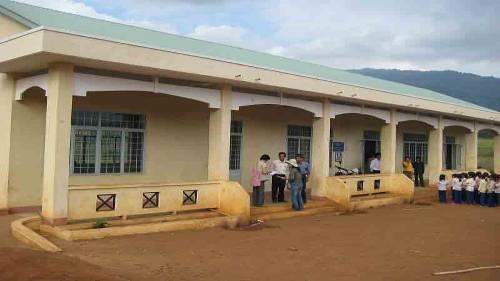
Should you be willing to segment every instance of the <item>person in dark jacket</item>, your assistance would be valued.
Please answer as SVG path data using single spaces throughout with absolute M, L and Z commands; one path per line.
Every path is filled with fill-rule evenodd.
M 413 163 L 415 182 L 415 186 L 419 186 L 424 187 L 424 184 L 423 175 L 425 171 L 425 166 L 420 157 L 416 157 L 416 161 Z

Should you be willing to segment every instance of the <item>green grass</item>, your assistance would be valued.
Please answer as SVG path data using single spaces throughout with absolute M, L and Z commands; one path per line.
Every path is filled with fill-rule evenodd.
M 494 140 L 490 138 L 479 138 L 478 143 L 478 167 L 480 167 L 491 171 L 493 168 L 493 157 L 494 149 L 493 151 Z

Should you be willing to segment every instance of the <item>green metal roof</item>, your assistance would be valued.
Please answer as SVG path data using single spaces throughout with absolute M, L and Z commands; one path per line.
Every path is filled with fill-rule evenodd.
M 0 0 L 0 12 L 14 19 L 31 28 L 38 26 L 53 28 L 85 35 L 94 36 L 167 50 L 193 54 L 198 56 L 212 58 L 269 69 L 346 84 L 370 88 L 402 95 L 415 97 L 458 105 L 481 110 L 494 111 L 468 102 L 429 90 L 366 76 L 312 63 L 287 58 L 250 50 L 186 37 L 119 23 L 71 14 L 8 0 Z

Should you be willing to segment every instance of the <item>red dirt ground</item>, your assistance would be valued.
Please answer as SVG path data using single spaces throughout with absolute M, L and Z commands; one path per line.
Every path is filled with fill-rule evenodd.
M 500 269 L 445 276 L 433 276 L 432 272 L 454 270 L 477 266 L 500 265 L 500 208 L 484 208 L 473 206 L 433 205 L 402 205 L 369 210 L 365 213 L 342 215 L 329 214 L 267 222 L 264 228 L 254 231 L 215 229 L 133 236 L 70 243 L 57 240 L 57 244 L 66 251 L 61 254 L 49 254 L 16 247 L 0 249 L 0 280 L 100 280 L 104 281 L 127 280 L 341 280 L 500 280 Z

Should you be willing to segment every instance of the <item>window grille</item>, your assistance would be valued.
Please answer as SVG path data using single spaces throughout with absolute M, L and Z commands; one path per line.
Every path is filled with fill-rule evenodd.
M 73 172 L 76 174 L 82 174 L 95 173 L 96 169 L 96 150 L 97 130 L 92 130 L 78 129 L 73 131 Z
M 297 154 L 302 154 L 307 162 L 310 162 L 311 146 L 312 128 L 305 126 L 294 126 L 290 125 L 292 126 L 288 126 L 287 149 L 288 159 L 292 159 L 295 158 Z
M 242 139 L 242 135 L 243 125 L 241 121 L 232 121 L 231 124 L 230 147 L 230 157 L 229 162 L 230 170 L 240 170 L 241 166 L 241 157 Z
M 443 145 L 443 169 L 452 169 L 450 170 L 460 169 L 462 165 L 462 145 L 456 143 L 456 138 L 453 136 L 445 136 L 445 142 Z
M 118 131 L 110 131 L 106 130 L 101 132 L 101 142 L 100 173 L 120 173 L 121 169 L 121 152 L 122 136 L 122 132 Z
M 78 111 L 73 111 L 72 116 L 71 157 L 71 171 L 75 174 L 93 174 L 100 173 L 104 174 L 123 173 L 135 173 L 142 172 L 144 148 L 144 137 L 145 119 L 144 115 L 134 114 Z
M 448 144 L 455 144 L 455 142 L 456 138 L 453 136 L 445 136 L 445 143 Z
M 403 138 L 404 140 L 403 153 L 403 157 L 407 156 L 413 161 L 415 161 L 418 156 L 426 164 L 428 160 L 428 140 L 426 134 L 404 134 Z
M 124 169 L 126 173 L 136 173 L 142 171 L 143 164 L 144 136 L 144 132 L 127 132 L 125 139 L 125 146 L 126 148 L 125 153 L 125 157 Z
M 364 131 L 363 135 L 363 139 L 365 140 L 380 141 L 380 132 L 376 131 L 372 131 L 366 130 L 368 131 Z

